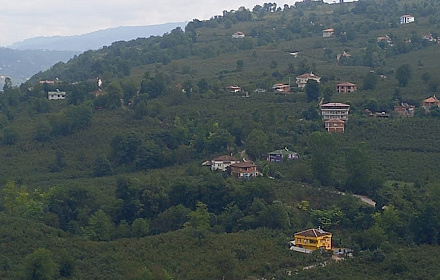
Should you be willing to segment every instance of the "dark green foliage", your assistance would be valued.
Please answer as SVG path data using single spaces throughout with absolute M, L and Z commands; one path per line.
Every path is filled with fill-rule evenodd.
M 396 77 L 398 80 L 399 87 L 400 86 L 406 87 L 407 86 L 412 75 L 412 70 L 410 65 L 408 64 L 403 64 L 396 69 Z
M 117 135 L 112 139 L 110 144 L 112 151 L 111 153 L 114 160 L 118 165 L 129 164 L 133 163 L 136 157 L 138 150 L 140 146 L 141 142 L 136 133 L 132 133 L 134 132 L 124 135 Z
M 112 174 L 113 172 L 110 163 L 106 157 L 100 157 L 96 158 L 93 164 L 93 175 L 97 177 L 107 176 Z
M 319 100 L 320 94 L 320 88 L 318 83 L 314 80 L 309 80 L 307 83 L 306 87 L 305 85 L 305 91 L 307 95 L 307 102 L 316 102 Z
M 334 162 L 332 156 L 335 150 L 335 140 L 331 134 L 320 132 L 313 132 L 308 139 L 308 144 L 310 148 L 311 162 L 310 162 L 312 171 L 315 178 L 325 185 L 329 185 L 333 182 Z
M 372 164 L 370 156 L 371 153 L 368 148 L 367 143 L 363 142 L 365 143 L 361 143 L 356 147 L 352 148 L 347 155 L 346 161 L 347 177 L 347 188 L 354 193 L 365 194 L 371 194 L 369 190 L 371 186 L 370 182 L 372 178 Z
M 19 137 L 19 136 L 15 129 L 8 127 L 3 130 L 3 132 L 2 143 L 6 145 L 14 145 L 17 141 Z
M 374 90 L 376 86 L 377 82 L 378 79 L 376 74 L 374 72 L 370 72 L 364 77 L 363 82 L 363 86 L 361 87 L 365 90 Z
M 34 251 L 34 252 L 26 257 L 26 265 L 24 273 L 26 280 L 50 280 L 55 279 L 56 273 L 56 265 L 53 259 L 52 254 L 49 250 L 41 248 Z

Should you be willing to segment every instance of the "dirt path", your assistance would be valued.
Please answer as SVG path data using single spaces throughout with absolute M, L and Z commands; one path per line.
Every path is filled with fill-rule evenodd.
M 375 207 L 376 203 L 375 201 L 374 201 L 370 198 L 366 196 L 362 195 L 351 194 L 354 196 L 360 199 L 365 203 L 369 204 L 371 206 Z M 343 192 L 335 192 L 338 194 L 343 195 L 347 195 Z

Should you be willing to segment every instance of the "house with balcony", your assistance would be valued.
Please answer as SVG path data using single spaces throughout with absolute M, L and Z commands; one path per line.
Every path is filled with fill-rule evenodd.
M 291 151 L 290 151 L 286 148 L 284 149 L 273 151 L 268 153 L 267 156 L 266 160 L 270 162 L 283 162 L 284 159 L 289 160 L 299 159 L 299 154 L 295 152 Z
M 353 92 L 357 90 L 357 85 L 353 83 L 347 82 L 338 82 L 336 85 L 336 91 L 339 93 L 348 93 Z
M 258 175 L 257 166 L 252 162 L 248 161 L 246 162 L 240 162 L 232 164 L 230 166 L 231 175 L 241 179 L 249 179 L 257 176 Z
M 347 121 L 350 107 L 350 105 L 342 103 L 325 103 L 327 104 L 322 104 L 320 105 L 321 113 L 323 120 L 335 119 L 339 119 L 345 121 Z
M 294 234 L 294 246 L 298 247 L 313 251 L 318 249 L 331 250 L 332 248 L 332 233 L 324 231 L 320 228 L 316 229 L 309 229 L 304 231 L 298 232 Z
M 326 132 L 343 133 L 345 132 L 345 121 L 344 121 L 340 119 L 328 119 L 326 120 L 325 121 L 325 129 L 328 131 Z
M 210 167 L 212 171 L 218 170 L 223 171 L 223 172 L 227 170 L 227 168 L 233 164 L 241 162 L 232 156 L 224 155 L 216 158 L 212 159 L 210 163 Z
M 320 83 L 320 79 L 322 78 L 316 75 L 311 72 L 312 73 L 307 73 L 300 75 L 296 77 L 296 83 L 298 87 L 299 88 L 303 89 L 307 84 L 308 81 L 310 80 L 314 80 L 318 83 Z

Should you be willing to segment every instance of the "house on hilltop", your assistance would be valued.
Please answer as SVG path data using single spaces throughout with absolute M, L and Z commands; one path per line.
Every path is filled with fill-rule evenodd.
M 309 229 L 304 231 L 298 232 L 294 234 L 294 245 L 297 247 L 304 248 L 308 250 L 312 250 L 313 251 L 319 249 L 332 250 L 332 233 L 324 231 L 320 228 L 317 229 Z

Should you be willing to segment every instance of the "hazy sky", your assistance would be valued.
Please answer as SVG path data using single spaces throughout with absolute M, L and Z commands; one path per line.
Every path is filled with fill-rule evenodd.
M 16 1 L 2 1 L 0 16 L 0 26 L 4 27 L 0 40 L 0 46 L 4 47 L 25 39 L 39 36 L 70 35 L 78 35 L 104 29 L 122 26 L 138 26 L 159 24 L 163 23 L 189 21 L 196 18 L 201 20 L 210 18 L 215 15 L 221 15 L 223 10 L 235 10 L 242 6 L 251 9 L 257 4 L 262 5 L 266 2 L 275 2 L 281 7 L 285 3 L 292 5 L 296 0 L 286 2 L 247 0 L 128 0 L 111 1 L 106 0 L 20 0 Z M 334 2 L 329 0 L 325 2 Z

